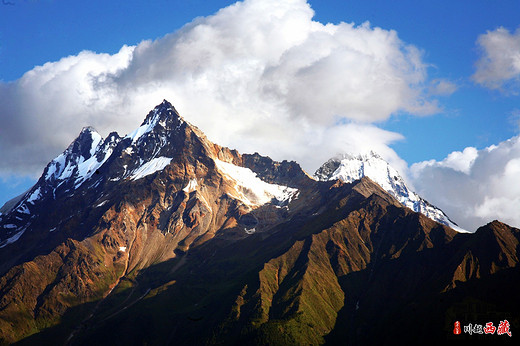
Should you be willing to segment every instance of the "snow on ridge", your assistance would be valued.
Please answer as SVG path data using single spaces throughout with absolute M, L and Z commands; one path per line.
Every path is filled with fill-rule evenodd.
M 151 121 L 146 122 L 143 124 L 138 128 L 131 133 L 126 136 L 125 138 L 129 138 L 132 140 L 132 144 L 136 143 L 141 137 L 147 133 L 152 131 L 157 122 L 159 118 L 159 109 L 157 106 L 153 111 L 153 117 L 149 120 Z
M 89 152 L 86 156 L 80 155 L 74 155 L 71 151 L 70 147 L 51 161 L 48 166 L 45 176 L 46 181 L 52 180 L 59 181 L 59 180 L 63 181 L 72 177 L 74 180 L 75 188 L 79 187 L 84 182 L 92 176 L 99 167 L 101 167 L 111 154 L 113 150 L 112 146 L 108 145 L 106 149 L 103 146 L 103 139 L 100 134 L 92 130 L 83 130 L 88 131 L 92 140 Z M 104 151 L 104 155 L 102 160 L 98 161 L 97 155 L 100 151 Z
M 133 174 L 130 177 L 131 180 L 137 180 L 142 178 L 146 176 L 162 170 L 171 162 L 172 158 L 164 157 L 159 157 L 151 160 L 145 163 L 131 173 Z
M 96 152 L 99 146 L 103 139 L 101 135 L 95 131 L 90 131 L 92 142 L 91 148 L 90 151 L 90 155 L 93 156 Z
M 322 173 L 318 173 L 320 170 L 315 173 L 314 177 L 319 180 L 334 180 L 338 179 L 348 183 L 351 183 L 365 176 L 368 177 L 397 199 L 403 205 L 436 221 L 446 225 L 459 232 L 468 232 L 453 223 L 443 211 L 432 205 L 427 202 L 416 193 L 408 188 L 403 179 L 396 169 L 395 169 L 379 155 L 371 151 L 370 153 L 356 155 L 346 154 L 330 160 L 339 162 L 338 167 L 327 176 Z
M 132 145 L 139 141 L 144 135 L 150 132 L 158 125 L 162 126 L 163 128 L 166 127 L 166 122 L 164 118 L 161 118 L 161 115 L 164 110 L 164 107 L 167 107 L 166 110 L 171 115 L 176 115 L 179 123 L 177 129 L 184 123 L 183 119 L 179 116 L 171 105 L 165 99 L 161 104 L 155 107 L 152 112 L 152 116 L 144 123 L 138 128 L 126 136 L 124 137 L 132 139 Z
M 138 128 L 131 133 L 124 138 L 128 138 L 132 139 L 132 144 L 136 143 L 142 136 L 149 132 L 151 132 L 157 123 L 159 119 L 159 109 L 156 107 L 153 111 L 153 115 L 151 119 L 143 124 Z
M 111 155 L 113 151 L 113 147 L 109 147 L 104 154 L 105 154 L 102 160 L 100 161 L 97 160 L 97 155 L 92 155 L 89 159 L 82 161 L 77 164 L 77 177 L 75 183 L 75 188 L 77 188 L 84 182 L 92 176 L 106 161 Z
M 72 180 L 75 190 L 79 187 L 86 181 L 90 179 L 93 175 L 108 159 L 112 154 L 116 144 L 122 139 L 117 136 L 116 141 L 110 137 L 104 141 L 101 135 L 92 128 L 88 127 L 83 129 L 78 138 L 85 138 L 85 136 L 90 136 L 90 147 L 88 153 L 78 155 L 72 144 L 62 153 L 52 160 L 48 165 L 43 179 L 53 184 L 58 186 L 65 181 Z M 161 114 L 166 110 L 169 114 L 176 113 L 172 106 L 164 100 L 163 103 L 155 108 L 150 116 L 146 119 L 145 123 L 124 138 L 130 138 L 133 142 L 122 151 L 131 156 L 134 152 L 134 144 L 143 136 L 147 133 L 152 131 L 156 125 L 166 126 L 166 123 L 161 118 Z M 133 172 L 132 179 L 135 180 L 165 167 L 168 163 L 159 158 L 159 160 L 153 160 Z M 116 181 L 130 174 L 125 171 L 122 177 L 109 179 L 112 181 Z M 35 194 L 30 196 L 30 202 L 36 201 L 38 195 Z M 182 119 L 177 115 L 179 123 L 183 123 Z M 150 173 L 139 174 L 151 169 Z
M 28 197 L 29 198 L 25 201 L 32 204 L 41 197 L 40 187 L 39 187 Z
M 260 179 L 252 170 L 219 160 L 215 158 L 215 162 L 219 171 L 227 176 L 236 182 L 234 187 L 237 194 L 235 197 L 240 200 L 245 204 L 251 206 L 259 206 L 270 202 L 274 199 L 278 201 L 278 203 L 288 203 L 298 194 L 298 189 L 280 185 L 267 183 Z
M 132 140 L 132 144 L 133 144 L 139 140 L 143 135 L 149 132 L 153 129 L 153 125 L 147 123 L 142 125 L 131 133 L 126 136 L 125 138 L 129 138 Z
M 393 168 L 384 160 L 379 155 L 360 155 L 356 156 L 352 155 L 344 155 L 344 158 L 340 160 L 340 165 L 328 180 L 339 179 L 348 183 L 361 179 L 363 176 L 367 176 L 387 190 L 392 190 L 397 183 L 405 184 L 398 172 Z M 392 178 L 396 182 L 392 184 Z

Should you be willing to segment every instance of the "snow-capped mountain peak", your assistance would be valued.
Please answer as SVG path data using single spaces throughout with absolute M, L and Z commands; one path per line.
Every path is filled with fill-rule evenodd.
M 137 143 L 145 138 L 147 134 L 158 128 L 164 130 L 171 130 L 174 128 L 179 128 L 184 122 L 172 104 L 165 100 L 163 102 L 154 108 L 147 116 L 139 128 L 138 128 L 124 138 L 130 138 L 133 144 Z
M 51 185 L 56 187 L 66 180 L 73 180 L 75 188 L 79 186 L 93 175 L 103 164 L 108 158 L 112 152 L 113 147 L 120 141 L 120 137 L 116 134 L 112 134 L 104 141 L 102 136 L 91 127 L 84 127 L 78 136 L 65 151 L 50 162 L 45 169 L 43 176 L 44 180 Z
M 45 208 L 45 204 L 65 196 L 72 196 L 79 190 L 84 194 L 103 186 L 127 179 L 131 181 L 140 179 L 163 169 L 170 163 L 172 154 L 177 150 L 177 146 L 171 140 L 175 138 L 182 143 L 183 137 L 182 132 L 186 123 L 168 101 L 164 100 L 149 113 L 140 127 L 125 137 L 121 137 L 114 131 L 105 139 L 92 127 L 84 127 L 74 141 L 60 154 L 48 163 L 37 183 L 14 203 L 9 209 L 5 209 L 0 217 L 2 233 L 0 240 L 0 248 L 15 242 L 22 236 L 34 217 Z
M 401 204 L 434 220 L 450 227 L 460 232 L 467 232 L 456 225 L 443 211 L 429 203 L 413 191 L 409 189 L 404 180 L 396 169 L 395 169 L 377 153 L 371 151 L 363 154 L 345 154 L 332 158 L 322 165 L 314 174 L 314 178 L 322 181 L 339 179 L 347 183 L 351 183 L 364 177 L 368 177 L 378 184 L 385 190 L 398 200 Z

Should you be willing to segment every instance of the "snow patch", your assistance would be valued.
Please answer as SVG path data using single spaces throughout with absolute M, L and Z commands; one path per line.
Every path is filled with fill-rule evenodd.
M 119 251 L 124 252 L 126 252 L 127 247 L 125 246 L 120 246 L 119 249 Z
M 113 151 L 113 146 L 109 145 L 104 150 L 102 144 L 103 138 L 95 131 L 90 133 L 92 140 L 91 147 L 88 155 L 84 156 L 73 155 L 70 148 L 52 160 L 47 169 L 45 176 L 45 180 L 50 180 L 61 181 L 58 186 L 64 181 L 74 177 L 74 187 L 77 188 L 84 182 L 90 178 L 105 162 L 109 158 Z M 101 161 L 98 161 L 98 153 L 102 152 L 103 154 Z
M 50 228 L 49 232 L 52 232 L 56 230 L 56 227 L 55 227 L 51 229 Z
M 146 124 L 142 125 L 124 138 L 131 138 L 133 144 L 139 140 L 143 135 L 149 132 L 153 129 L 153 125 L 152 127 L 151 124 Z
M 249 235 L 254 234 L 256 231 L 256 229 L 254 228 L 250 229 L 244 229 L 245 233 Z
M 16 242 L 23 234 L 25 231 L 25 229 L 17 233 L 11 237 L 5 240 L 0 246 L 1 249 L 9 244 Z
M 29 198 L 25 201 L 32 204 L 41 197 L 40 188 L 39 186 L 29 197 Z
M 94 131 L 91 131 L 90 133 L 91 135 L 92 143 L 90 151 L 90 155 L 93 156 L 96 152 L 99 145 L 103 139 L 100 134 Z
M 198 187 L 197 180 L 195 179 L 191 179 L 186 187 L 184 188 L 183 189 L 184 192 L 189 193 L 195 190 L 196 190 L 197 185 Z
M 132 174 L 130 177 L 131 180 L 137 180 L 142 178 L 146 176 L 162 170 L 171 162 L 172 158 L 164 157 L 159 157 L 151 160 L 132 172 Z
M 76 166 L 73 161 L 67 163 L 67 165 L 59 176 L 58 179 L 63 180 L 69 178 L 73 173 Z M 83 159 L 83 157 L 80 158 Z
M 106 200 L 100 203 L 95 206 L 97 209 L 97 207 L 101 207 L 102 206 L 108 202 L 108 200 Z
M 2 228 L 7 229 L 13 229 L 17 228 L 17 226 L 13 224 L 7 224 L 2 226 L 4 227 Z
M 280 185 L 267 183 L 261 180 L 252 170 L 219 160 L 215 158 L 215 162 L 220 172 L 227 176 L 236 183 L 234 187 L 236 193 L 233 197 L 240 200 L 245 204 L 251 206 L 256 206 L 265 204 L 270 202 L 274 199 L 279 204 L 286 204 L 298 193 L 298 189 Z
M 17 212 L 24 214 L 30 214 L 30 212 L 27 206 L 28 205 L 23 204 L 21 205 L 17 208 Z
M 64 153 L 62 153 L 54 159 L 51 162 L 48 168 L 45 178 L 45 180 L 47 180 L 53 176 L 56 177 L 60 176 L 62 172 L 65 162 L 66 157 Z
M 113 151 L 113 148 L 109 148 L 106 152 L 102 160 L 100 161 L 97 160 L 97 155 L 93 156 L 83 162 L 83 158 L 78 162 L 77 166 L 78 170 L 78 174 L 76 179 L 75 188 L 77 188 L 84 182 L 92 176 L 105 162 L 111 155 Z

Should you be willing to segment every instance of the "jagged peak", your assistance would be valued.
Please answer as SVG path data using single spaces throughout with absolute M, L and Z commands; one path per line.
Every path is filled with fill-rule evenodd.
M 97 137 L 101 138 L 101 135 L 91 126 L 87 126 L 82 128 L 82 129 L 78 135 L 69 147 L 74 145 L 74 143 L 92 139 L 96 137 L 97 139 Z
M 163 101 L 157 106 L 155 107 L 164 107 L 168 109 L 172 109 L 174 111 L 178 114 L 178 113 L 175 108 L 170 102 L 165 99 L 163 99 Z
M 359 179 L 364 176 L 368 176 L 387 190 L 392 189 L 396 183 L 404 185 L 404 181 L 397 170 L 390 166 L 390 164 L 374 151 L 370 150 L 356 154 L 352 153 L 345 153 L 337 155 L 326 162 L 315 172 L 314 177 L 319 180 L 323 180 L 340 179 L 348 183 L 352 182 Z
M 354 162 L 363 165 L 368 162 L 379 163 L 386 166 L 390 167 L 389 163 L 385 160 L 379 154 L 373 150 L 357 153 L 346 152 L 344 153 L 339 153 L 332 157 L 319 167 L 314 174 L 312 178 L 319 180 L 327 180 L 331 179 L 332 175 L 340 166 L 349 165 Z M 353 180 L 360 178 L 359 176 Z
M 186 123 L 171 103 L 164 99 L 163 102 L 155 107 L 152 111 L 150 111 L 141 125 L 141 126 L 125 137 L 131 139 L 132 143 L 136 143 L 142 137 L 148 133 L 153 131 L 157 128 L 166 129 L 175 129 Z
M 151 124 L 155 125 L 161 120 L 168 120 L 172 121 L 178 120 L 176 121 L 184 122 L 184 121 L 175 108 L 170 102 L 164 99 L 161 103 L 155 106 L 153 110 L 149 112 L 141 126 L 146 125 L 151 125 Z
M 373 150 L 368 150 L 370 151 L 366 151 L 358 153 L 349 153 L 349 152 L 338 154 L 329 160 L 334 160 L 341 161 L 346 159 L 349 160 L 354 160 L 367 161 L 375 159 L 385 161 L 382 156 L 377 153 L 377 152 Z
M 119 141 L 120 138 L 117 133 L 113 132 L 105 139 L 91 126 L 87 126 L 82 128 L 79 134 L 69 146 L 66 150 L 49 162 L 44 171 L 40 179 L 42 183 L 45 182 L 53 184 L 58 184 L 63 181 L 71 179 L 78 186 L 89 177 L 90 169 L 85 169 L 85 162 L 88 166 L 92 166 L 101 162 L 106 155 L 104 148 L 112 146 Z
M 96 147 L 102 142 L 103 138 L 92 126 L 83 127 L 79 134 L 64 152 L 66 156 L 74 155 L 81 156 L 85 158 L 91 157 L 95 152 Z
M 90 133 L 90 134 L 94 133 L 98 134 L 98 133 L 94 127 L 90 126 L 86 126 L 84 127 L 83 127 L 80 133 L 80 135 L 84 134 L 85 133 Z

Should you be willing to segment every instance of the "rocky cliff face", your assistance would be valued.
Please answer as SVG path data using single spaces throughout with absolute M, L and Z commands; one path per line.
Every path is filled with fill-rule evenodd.
M 518 230 L 495 221 L 472 234 L 463 234 L 407 208 L 367 176 L 349 183 L 338 180 L 314 181 L 294 162 L 276 162 L 259 154 L 247 155 L 213 144 L 195 127 L 184 121 L 166 100 L 149 113 L 142 125 L 125 138 L 112 133 L 106 140 L 87 127 L 63 154 L 49 163 L 37 184 L 0 218 L 0 275 L 0 340 L 7 343 L 19 340 L 31 344 L 125 344 L 199 344 L 203 343 L 274 344 L 368 343 L 380 340 L 394 341 L 407 339 L 390 328 L 394 319 L 410 327 L 415 318 L 423 318 L 439 327 L 430 333 L 435 341 L 443 340 L 451 333 L 452 318 L 462 311 L 453 298 L 488 300 L 507 315 L 514 304 L 508 306 L 489 293 L 478 296 L 468 287 L 492 287 L 495 276 L 518 288 Z M 440 296 L 446 299 L 430 316 L 426 311 Z M 420 332 L 405 335 L 411 340 L 420 340 Z M 512 270 L 512 280 L 502 278 Z M 362 332 L 377 326 L 369 335 Z

